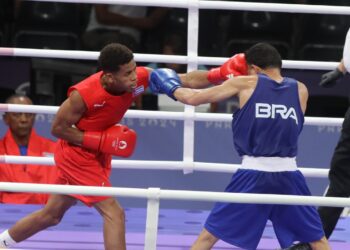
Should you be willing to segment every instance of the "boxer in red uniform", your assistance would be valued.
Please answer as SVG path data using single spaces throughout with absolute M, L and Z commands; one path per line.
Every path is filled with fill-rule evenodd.
M 136 141 L 136 132 L 123 125 L 116 125 L 123 117 L 135 98 L 147 88 L 148 84 L 149 69 L 142 67 L 136 67 L 132 52 L 125 46 L 118 44 L 110 44 L 102 49 L 99 58 L 99 63 L 101 71 L 87 78 L 81 82 L 71 87 L 68 91 L 68 97 L 60 107 L 52 124 L 52 133 L 59 139 L 55 153 L 57 184 L 95 186 L 111 186 L 109 179 L 111 168 L 111 155 L 126 157 L 130 156 L 134 149 Z M 114 197 L 107 197 L 52 194 L 44 208 L 31 214 L 20 220 L 12 227 L 0 235 L 0 248 L 6 248 L 16 243 L 24 240 L 45 228 L 58 224 L 67 210 L 79 200 L 90 206 L 96 208 L 103 218 L 104 245 L 107 250 L 125 250 L 125 225 L 124 212 L 122 208 Z

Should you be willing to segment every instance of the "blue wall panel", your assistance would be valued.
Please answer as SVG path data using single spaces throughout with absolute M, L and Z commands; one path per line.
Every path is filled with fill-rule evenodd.
M 139 170 L 113 169 L 111 178 L 113 185 L 120 187 L 135 187 L 139 188 L 158 187 L 165 189 L 216 191 L 222 191 L 231 178 L 231 174 L 206 172 L 196 172 L 192 174 L 184 175 L 182 171 L 168 170 Z M 172 120 L 148 119 L 132 119 L 126 118 L 122 122 L 137 131 L 138 135 L 137 149 L 131 159 L 140 160 L 156 160 L 181 161 L 183 156 L 183 122 Z M 195 122 L 195 151 L 194 160 L 201 162 L 224 163 L 240 163 L 240 159 L 233 148 L 230 122 Z M 302 167 L 323 168 L 328 168 L 333 151 L 340 135 L 340 127 L 320 126 L 305 126 L 299 141 L 299 155 L 297 159 L 298 165 Z M 160 202 L 162 207 L 178 207 L 210 209 L 213 204 L 206 202 L 164 201 Z M 50 133 L 50 125 L 54 116 L 41 114 L 37 118 L 35 126 L 39 134 L 53 138 Z M 328 183 L 327 178 L 307 178 L 308 183 L 313 195 L 322 195 Z M 141 199 L 120 198 L 123 206 L 145 206 L 147 200 Z M 0 126 L 0 135 L 4 135 L 6 128 L 1 121 Z

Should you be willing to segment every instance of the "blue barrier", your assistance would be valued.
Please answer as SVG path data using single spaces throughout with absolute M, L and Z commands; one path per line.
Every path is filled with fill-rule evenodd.
M 112 185 L 120 187 L 137 187 L 141 188 L 156 187 L 167 189 L 216 191 L 223 191 L 232 174 L 223 173 L 201 172 L 185 175 L 181 171 L 161 170 L 141 170 L 113 169 L 111 177 Z M 181 161 L 183 156 L 183 121 L 152 119 L 137 119 L 125 118 L 122 122 L 138 132 L 138 141 L 136 150 L 131 159 L 138 160 L 156 160 Z M 194 160 L 200 162 L 225 163 L 240 164 L 240 159 L 233 147 L 230 122 L 195 122 L 195 144 Z M 333 151 L 340 135 L 340 127 L 322 126 L 305 126 L 299 141 L 299 155 L 297 159 L 298 165 L 302 167 L 323 168 L 328 168 Z M 55 139 L 50 133 L 50 128 L 54 115 L 40 114 L 36 118 L 35 128 L 40 135 Z M 170 201 L 162 201 L 161 206 L 175 208 L 210 209 L 212 205 L 206 202 Z M 307 178 L 308 184 L 313 195 L 322 195 L 328 183 L 328 178 Z M 121 198 L 122 205 L 132 207 L 145 206 L 145 200 Z M 0 128 L 0 135 L 4 134 L 7 128 L 2 122 Z

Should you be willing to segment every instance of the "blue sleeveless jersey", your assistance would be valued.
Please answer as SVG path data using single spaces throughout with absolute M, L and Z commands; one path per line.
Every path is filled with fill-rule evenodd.
M 235 148 L 240 156 L 245 155 L 259 157 L 295 157 L 297 154 L 297 149 L 298 137 L 303 128 L 304 116 L 300 105 L 297 80 L 285 77 L 282 83 L 278 83 L 265 75 L 259 73 L 256 87 L 250 98 L 245 105 L 234 113 L 232 124 L 233 140 Z

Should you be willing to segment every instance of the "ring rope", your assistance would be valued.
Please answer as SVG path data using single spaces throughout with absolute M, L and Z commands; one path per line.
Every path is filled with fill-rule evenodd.
M 74 50 L 62 50 L 34 49 L 18 48 L 0 47 L 0 56 L 28 57 L 51 58 L 61 59 L 92 60 L 97 60 L 99 53 L 97 52 Z M 330 70 L 336 68 L 339 62 L 306 61 L 300 60 L 283 60 L 283 68 L 288 69 L 295 69 L 318 70 Z M 178 56 L 174 55 L 148 54 L 143 54 L 135 53 L 135 60 L 139 62 L 147 62 L 170 63 L 187 64 L 193 56 Z M 220 65 L 225 62 L 228 58 L 220 57 L 206 57 L 198 56 L 196 62 L 200 65 Z
M 260 194 L 242 193 L 233 193 L 215 192 L 201 191 L 179 190 L 174 190 L 160 189 L 160 192 L 153 197 L 154 192 L 149 192 L 148 189 L 134 188 L 108 187 L 79 186 L 71 185 L 33 184 L 23 183 L 0 182 L 0 190 L 8 192 L 50 193 L 57 194 L 76 194 L 98 196 L 111 196 L 156 199 L 179 200 L 218 202 L 243 203 L 254 204 L 270 204 L 293 205 L 306 205 L 321 206 L 344 207 L 350 206 L 350 198 L 328 197 L 307 196 L 291 195 Z
M 222 114 L 210 113 L 201 113 L 197 112 L 192 115 L 188 115 L 183 112 L 161 111 L 130 110 L 126 112 L 125 118 L 163 119 L 164 120 L 168 119 L 177 120 L 184 120 L 188 119 L 196 121 L 207 122 L 232 122 L 232 114 L 228 114 L 220 113 Z M 55 106 L 35 105 L 8 104 L 0 104 L 0 112 L 15 112 L 34 113 L 38 114 L 42 113 L 49 114 L 56 114 L 59 107 Z M 314 117 L 305 117 L 305 125 L 320 126 L 341 126 L 344 118 L 315 117 Z
M 185 171 L 187 167 L 184 161 L 164 161 L 142 160 L 112 160 L 112 168 L 121 169 L 136 169 L 159 170 L 181 170 Z M 0 155 L 0 163 L 15 164 L 25 164 L 48 165 L 55 165 L 54 159 L 51 157 L 20 156 L 12 155 Z M 201 162 L 191 162 L 193 171 L 215 172 L 226 173 L 232 173 L 236 172 L 238 168 L 240 168 L 240 164 L 211 163 Z M 328 176 L 329 169 L 307 168 L 298 167 L 305 177 L 321 177 L 326 178 Z
M 255 2 L 243 2 L 221 1 L 192 0 L 174 0 L 170 1 L 156 0 L 128 0 L 127 2 L 124 0 L 32 0 L 30 1 L 53 2 L 84 3 L 114 4 L 116 4 L 146 6 L 173 7 L 178 8 L 192 8 L 196 6 L 201 9 L 230 10 L 264 11 L 296 13 L 323 14 L 327 14 L 350 15 L 350 7 L 346 6 L 334 6 L 318 5 L 296 4 L 261 3 Z M 200 4 L 194 4 L 194 2 L 198 2 Z

